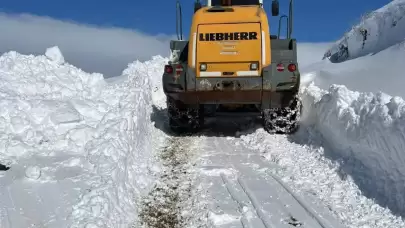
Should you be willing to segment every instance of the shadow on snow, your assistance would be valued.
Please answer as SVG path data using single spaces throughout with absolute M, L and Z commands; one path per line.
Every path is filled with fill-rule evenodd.
M 257 129 L 262 128 L 261 118 L 249 117 L 206 117 L 204 124 L 200 130 L 195 133 L 184 134 L 182 135 L 216 137 L 234 137 L 238 138 L 242 135 L 246 135 L 254 133 Z M 151 121 L 154 122 L 156 128 L 160 129 L 168 135 L 173 136 L 180 136 L 170 130 L 168 123 L 167 108 L 161 109 L 155 106 L 152 106 L 153 110 L 151 116 Z

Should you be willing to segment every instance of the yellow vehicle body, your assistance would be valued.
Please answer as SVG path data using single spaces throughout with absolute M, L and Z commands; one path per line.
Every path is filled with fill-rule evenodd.
M 189 40 L 188 67 L 196 69 L 196 77 L 201 77 L 200 64 L 203 63 L 207 65 L 204 75 L 221 76 L 234 77 L 242 76 L 259 77 L 261 69 L 271 63 L 271 55 L 270 48 L 271 42 L 269 34 L 269 23 L 264 9 L 258 6 L 229 6 L 228 8 L 233 12 L 213 12 L 207 7 L 202 8 L 195 13 L 192 22 Z M 253 73 L 249 65 L 254 62 L 258 62 L 258 68 Z
M 248 115 L 261 116 L 266 130 L 270 132 L 292 132 L 297 129 L 301 104 L 298 95 L 300 80 L 300 73 L 298 68 L 296 40 L 291 38 L 292 24 L 292 10 L 293 0 L 290 0 L 289 17 L 282 15 L 279 21 L 279 29 L 282 18 L 287 18 L 288 26 L 286 39 L 280 39 L 280 28 L 278 35 L 270 35 L 270 29 L 269 20 L 261 0 L 208 0 L 206 6 L 202 6 L 199 0 L 195 0 L 195 6 L 188 40 L 183 40 L 181 31 L 177 33 L 179 39 L 170 43 L 170 48 L 173 54 L 169 62 L 165 65 L 162 77 L 163 90 L 167 97 L 167 111 L 169 118 L 169 127 L 175 131 L 193 131 L 203 126 L 205 117 L 239 115 L 244 116 Z M 277 16 L 279 11 L 278 0 L 272 0 L 272 16 Z M 178 10 L 181 26 L 181 8 L 178 3 Z

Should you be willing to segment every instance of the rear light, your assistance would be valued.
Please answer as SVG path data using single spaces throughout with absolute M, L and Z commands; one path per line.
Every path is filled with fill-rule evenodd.
M 178 77 L 181 73 L 182 71 L 183 73 L 183 66 L 181 65 L 177 65 L 176 68 L 176 74 Z
M 278 63 L 280 64 L 277 64 L 277 71 L 281 72 L 285 70 L 283 69 L 285 69 L 283 64 L 282 63 Z
M 165 73 L 169 74 L 173 73 L 173 67 L 170 65 L 165 65 L 164 70 Z
M 292 72 L 296 71 L 297 68 L 295 64 L 290 64 L 288 65 L 288 69 L 291 73 Z

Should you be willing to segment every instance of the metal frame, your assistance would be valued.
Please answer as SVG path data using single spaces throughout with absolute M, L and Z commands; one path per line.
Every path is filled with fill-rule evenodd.
M 279 19 L 278 35 L 278 39 L 280 39 L 281 29 L 281 23 L 283 18 L 286 18 L 287 24 L 286 38 L 288 39 L 290 38 L 289 35 L 290 35 L 289 32 L 289 20 L 288 16 L 284 15 L 282 15 Z
M 292 36 L 293 26 L 293 0 L 290 0 L 289 7 L 289 19 L 288 17 L 289 23 L 289 32 L 288 37 L 290 40 Z
M 212 6 L 212 0 L 207 0 L 207 6 Z M 263 7 L 263 0 L 259 0 L 260 6 Z
M 293 4 L 294 4 L 293 0 L 289 0 L 289 13 L 288 18 L 286 15 L 282 15 L 279 19 L 278 37 L 279 38 L 280 38 L 281 20 L 284 18 L 286 18 L 287 22 L 287 39 L 292 39 L 293 23 Z M 278 3 L 278 0 L 274 0 L 272 1 L 277 1 Z

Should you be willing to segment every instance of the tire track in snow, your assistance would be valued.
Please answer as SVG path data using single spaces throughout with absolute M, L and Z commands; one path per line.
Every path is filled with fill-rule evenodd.
M 197 206 L 204 209 L 209 227 L 234 228 L 264 228 L 283 227 L 287 228 L 298 227 L 340 228 L 344 226 L 330 214 L 325 206 L 307 202 L 315 199 L 304 199 L 291 190 L 288 185 L 282 183 L 278 176 L 284 173 L 279 166 L 266 161 L 259 152 L 240 144 L 239 140 L 231 137 L 202 137 L 200 152 L 201 161 L 198 167 L 201 173 L 200 190 L 193 196 L 198 198 Z
M 259 204 L 255 201 L 253 201 L 252 196 L 248 194 L 241 184 L 240 186 L 239 180 L 238 179 L 237 186 L 238 187 L 232 187 L 232 184 L 230 180 L 222 173 L 220 175 L 225 186 L 229 194 L 232 198 L 239 206 L 239 213 L 240 211 L 242 217 L 240 221 L 243 227 L 244 228 L 251 228 L 252 226 L 250 219 L 246 218 L 248 217 L 247 213 L 250 212 L 255 214 L 256 220 L 261 220 L 259 221 L 255 221 L 256 223 L 257 228 L 270 228 L 274 226 L 266 220 L 264 214 L 263 216 L 263 212 L 258 208 L 260 208 Z M 249 202 L 243 202 L 243 201 L 236 191 L 236 188 L 242 189 L 245 195 L 251 201 Z M 245 209 L 250 205 L 251 205 L 253 206 L 254 212 Z
M 162 228 L 167 228 L 182 227 L 185 219 L 181 214 L 182 208 L 181 204 L 191 196 L 191 187 L 190 170 L 188 167 L 193 148 L 193 144 L 192 139 L 187 137 L 183 138 L 172 137 L 168 139 L 166 145 L 161 152 L 160 157 L 164 167 L 163 173 L 152 190 L 142 202 L 142 206 L 140 214 L 141 225 L 145 227 Z

